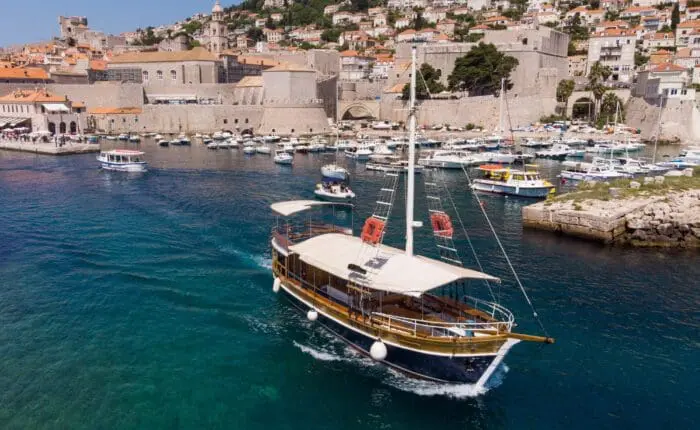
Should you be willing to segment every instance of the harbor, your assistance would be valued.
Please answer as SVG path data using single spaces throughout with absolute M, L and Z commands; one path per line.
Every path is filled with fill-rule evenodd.
M 414 380 L 376 365 L 326 335 L 272 291 L 269 227 L 275 222 L 268 205 L 287 198 L 311 199 L 322 167 L 337 160 L 334 153 L 296 154 L 293 167 L 274 164 L 269 156 L 246 156 L 241 150 L 211 151 L 202 144 L 164 148 L 147 139 L 138 146 L 146 153 L 150 171 L 136 174 L 100 170 L 93 154 L 55 157 L 0 151 L 0 191 L 6 196 L 0 213 L 5 221 L 0 279 L 6 287 L 0 295 L 6 370 L 16 373 L 17 382 L 4 386 L 15 425 L 36 428 L 46 419 L 29 412 L 38 405 L 51 417 L 100 421 L 109 427 L 129 427 L 138 421 L 154 428 L 178 420 L 181 426 L 197 425 L 217 405 L 216 419 L 247 427 L 280 425 L 291 409 L 302 411 L 309 402 L 323 401 L 327 409 L 303 416 L 314 429 L 357 416 L 347 410 L 347 399 L 374 399 L 360 410 L 369 417 L 352 428 L 374 428 L 386 419 L 411 429 L 417 422 L 512 427 L 522 420 L 535 420 L 544 426 L 580 428 L 667 424 L 686 429 L 694 422 L 692 401 L 677 403 L 676 398 L 692 399 L 696 381 L 682 370 L 693 367 L 697 352 L 691 345 L 696 330 L 687 324 L 695 311 L 686 304 L 696 299 L 697 253 L 607 247 L 521 228 L 521 212 L 532 200 L 483 194 L 482 202 L 547 327 L 558 342 L 544 349 L 519 346 L 510 353 L 490 386 L 478 393 L 468 384 L 449 386 Z M 520 329 L 537 330 L 516 288 L 460 171 L 444 171 L 440 175 L 453 194 L 486 271 L 506 280 L 500 288 L 505 303 L 520 316 Z M 350 173 L 356 198 L 355 218 L 358 223 L 371 213 L 384 173 L 366 170 L 364 163 L 339 159 Z M 429 226 L 416 230 L 416 248 L 435 250 Z M 388 245 L 401 244 L 401 219 L 389 229 Z M 416 207 L 417 218 L 427 220 L 428 207 L 419 201 Z M 344 394 L 339 397 L 328 381 L 344 381 Z M 117 412 L 162 409 L 160 416 Z M 580 414 L 581 401 L 593 406 L 597 414 Z M 418 401 L 426 408 L 408 412 L 403 405 Z M 417 176 L 417 190 L 422 190 L 430 171 Z M 545 176 L 557 176 L 546 167 L 560 162 L 542 162 Z M 670 264 L 674 267 L 674 276 L 658 268 Z M 53 399 L 36 401 L 49 389 Z M 461 238 L 457 248 L 467 251 L 469 245 Z M 102 145 L 103 149 L 125 146 L 115 142 Z M 658 285 L 664 285 L 664 299 L 659 298 Z M 619 404 L 637 404 L 633 412 Z M 35 228 L 50 222 L 50 231 Z M 620 377 L 620 366 L 626 367 L 626 378 Z M 553 404 L 562 414 L 550 415 Z

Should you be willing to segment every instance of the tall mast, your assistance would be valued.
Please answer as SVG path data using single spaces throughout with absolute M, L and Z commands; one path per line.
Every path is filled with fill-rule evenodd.
M 411 69 L 411 74 L 409 108 L 409 143 L 407 181 L 406 216 L 406 241 L 405 252 L 408 257 L 413 256 L 413 239 L 414 217 L 414 187 L 415 175 L 414 171 L 415 155 L 415 130 L 416 126 L 415 109 L 416 85 L 416 47 L 412 46 Z
M 499 128 L 498 132 L 500 133 L 504 133 L 503 118 L 504 98 L 505 82 L 505 78 L 501 78 L 501 84 L 499 106 Z

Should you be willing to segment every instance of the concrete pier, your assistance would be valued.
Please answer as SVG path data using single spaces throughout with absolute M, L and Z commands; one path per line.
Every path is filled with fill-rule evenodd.
M 37 143 L 17 141 L 0 140 L 0 150 L 4 150 L 26 152 L 48 155 L 67 155 L 99 152 L 101 147 L 97 144 L 81 143 L 73 142 L 68 142 L 62 146 L 57 146 L 54 142 L 46 143 Z
M 597 241 L 608 244 L 623 244 L 648 247 L 667 247 L 700 248 L 700 190 L 687 190 L 652 196 L 641 196 L 625 199 L 595 200 L 570 200 L 538 203 L 522 208 L 523 227 L 552 231 L 562 234 Z

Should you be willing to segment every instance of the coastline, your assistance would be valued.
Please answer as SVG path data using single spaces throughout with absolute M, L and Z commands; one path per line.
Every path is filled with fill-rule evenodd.
M 95 153 L 100 151 L 100 146 L 95 144 L 85 143 L 75 143 L 71 142 L 67 143 L 62 146 L 57 146 L 53 143 L 38 143 L 14 141 L 0 140 L 0 150 L 34 153 L 45 155 L 66 155 L 90 153 Z

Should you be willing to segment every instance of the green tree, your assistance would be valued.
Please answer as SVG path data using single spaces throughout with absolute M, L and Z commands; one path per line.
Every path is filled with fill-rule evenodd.
M 252 27 L 248 29 L 246 33 L 247 37 L 251 39 L 255 43 L 262 40 L 264 36 L 262 29 L 256 27 Z
M 639 68 L 645 64 L 649 61 L 649 56 L 646 56 L 639 52 L 635 52 L 634 60 L 635 64 L 635 67 Z
M 680 22 L 680 16 L 679 7 L 678 3 L 675 3 L 672 11 L 671 18 L 671 28 L 674 32 L 675 31 L 677 26 Z
M 416 17 L 413 22 L 413 29 L 417 31 L 422 29 L 428 26 L 428 22 L 424 19 L 422 13 L 422 9 L 417 9 L 416 13 Z
M 602 99 L 599 117 L 599 121 L 603 121 L 610 123 L 616 120 L 615 116 L 618 115 L 617 121 L 624 122 L 624 109 L 622 101 L 617 95 L 612 92 L 607 92 Z
M 570 79 L 566 80 L 561 80 L 558 84 L 556 92 L 556 98 L 558 102 L 564 102 L 564 109 L 563 111 L 565 116 L 568 109 L 568 102 L 575 88 L 575 82 Z
M 590 69 L 588 79 L 588 88 L 593 94 L 596 104 L 596 113 L 601 103 L 602 98 L 607 89 L 605 82 L 610 76 L 612 72 L 610 68 L 601 64 L 599 61 L 596 61 Z
M 424 63 L 420 66 L 418 75 L 416 77 L 416 99 L 426 99 L 430 98 L 430 95 L 439 93 L 445 90 L 445 87 L 439 80 L 441 76 L 441 70 L 437 69 L 426 63 Z M 410 84 L 406 84 L 402 91 L 402 98 L 405 100 L 409 100 Z
M 582 24 L 582 21 L 579 13 L 577 12 L 573 17 L 569 19 L 569 20 L 564 27 L 564 31 L 570 35 L 572 40 L 587 40 L 589 36 L 589 32 L 587 27 Z
M 472 95 L 498 94 L 501 86 L 501 79 L 505 79 L 505 89 L 513 88 L 509 78 L 511 73 L 519 63 L 517 59 L 498 51 L 494 45 L 481 42 L 475 46 L 465 55 L 456 60 L 454 69 L 448 78 L 449 89 L 455 91 L 467 91 Z
M 328 29 L 323 31 L 321 35 L 321 39 L 324 41 L 329 42 L 338 42 L 339 37 L 342 32 L 342 30 L 337 28 L 331 28 L 333 29 Z
M 661 29 L 657 31 L 660 33 L 671 33 L 674 31 L 671 27 L 667 25 L 663 25 Z

